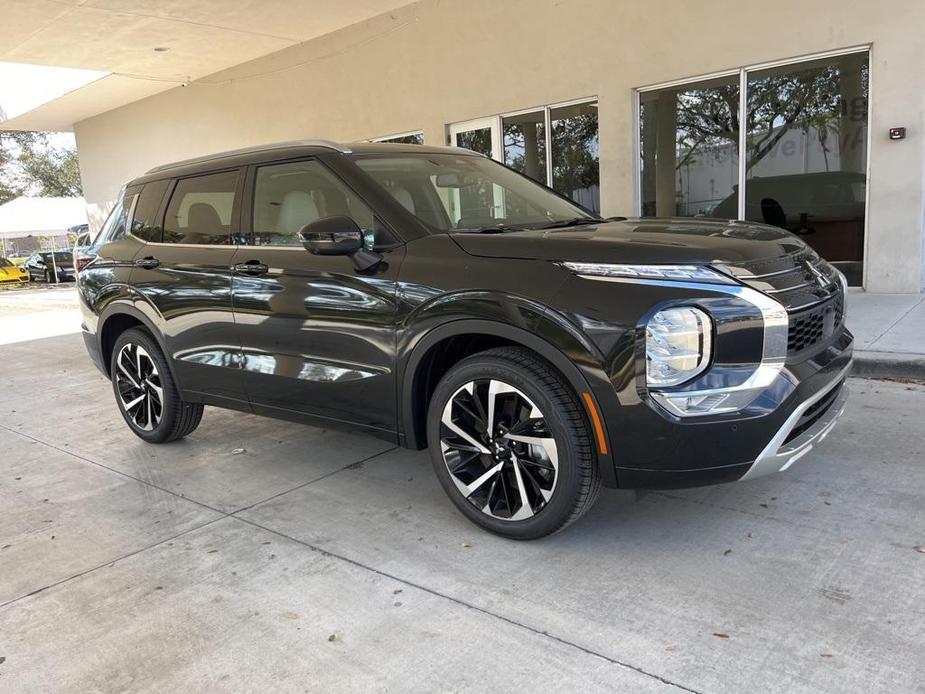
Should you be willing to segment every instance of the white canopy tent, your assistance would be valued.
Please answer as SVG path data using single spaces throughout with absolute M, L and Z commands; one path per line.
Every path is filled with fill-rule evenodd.
M 0 206 L 0 239 L 34 236 L 66 236 L 70 227 L 87 223 L 86 203 L 82 197 L 32 197 L 22 196 Z

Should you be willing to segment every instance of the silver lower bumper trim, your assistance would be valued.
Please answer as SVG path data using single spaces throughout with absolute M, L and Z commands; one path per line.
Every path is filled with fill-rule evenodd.
M 752 479 L 788 469 L 793 464 L 808 453 L 828 435 L 843 412 L 849 392 L 847 386 L 841 386 L 841 390 L 824 414 L 808 429 L 792 440 L 784 443 L 805 413 L 815 404 L 830 394 L 834 388 L 838 388 L 847 374 L 849 368 L 845 368 L 830 384 L 799 405 L 791 414 L 740 480 Z

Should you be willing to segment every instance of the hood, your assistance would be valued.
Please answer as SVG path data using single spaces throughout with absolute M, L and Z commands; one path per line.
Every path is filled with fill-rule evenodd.
M 718 262 L 730 264 L 781 256 L 807 248 L 803 242 L 786 230 L 757 223 L 708 219 L 670 218 L 636 219 L 606 221 L 599 224 L 558 229 L 493 233 L 452 233 L 451 237 L 467 253 L 481 257 L 614 263 L 661 264 L 707 264 Z

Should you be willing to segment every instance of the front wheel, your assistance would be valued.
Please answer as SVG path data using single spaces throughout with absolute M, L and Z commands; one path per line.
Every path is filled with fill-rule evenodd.
M 581 517 L 596 501 L 601 483 L 584 414 L 577 399 L 561 375 L 547 362 L 527 349 L 506 347 L 475 354 L 452 367 L 439 383 L 429 404 L 427 432 L 433 465 L 443 488 L 457 508 L 471 521 L 492 532 L 513 539 L 533 539 L 559 531 Z
M 153 443 L 163 443 L 183 438 L 198 427 L 203 413 L 203 405 L 182 400 L 177 390 L 164 356 L 155 340 L 145 331 L 131 328 L 118 337 L 113 349 L 110 370 L 114 392 L 120 412 L 132 431 L 143 440 Z

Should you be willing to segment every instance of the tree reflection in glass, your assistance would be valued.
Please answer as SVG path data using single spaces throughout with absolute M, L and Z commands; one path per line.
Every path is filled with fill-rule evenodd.
M 600 192 L 598 118 L 598 102 L 591 102 L 554 108 L 550 110 L 552 138 L 552 188 L 596 213 L 600 213 Z

